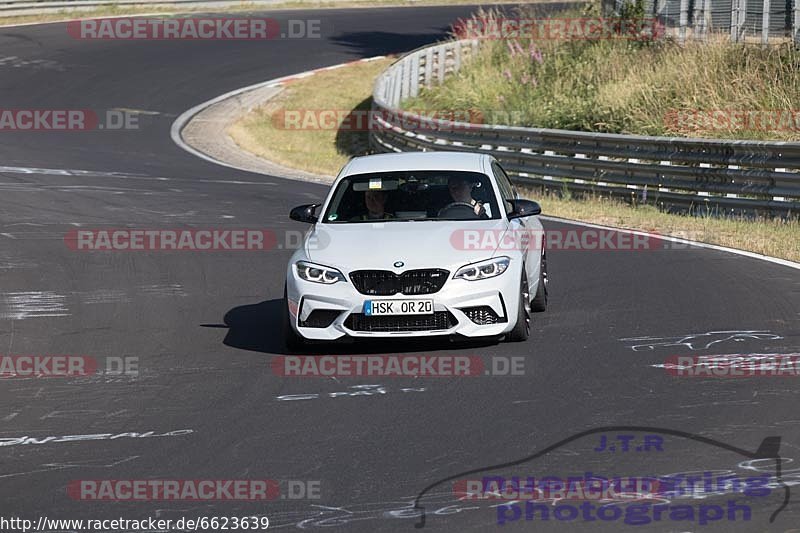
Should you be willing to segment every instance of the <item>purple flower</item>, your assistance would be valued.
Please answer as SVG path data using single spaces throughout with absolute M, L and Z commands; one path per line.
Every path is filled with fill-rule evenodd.
M 504 70 L 503 74 L 510 82 L 512 79 L 512 74 L 509 69 L 505 69 L 507 70 Z
M 531 42 L 529 49 L 531 60 L 538 62 L 539 64 L 543 63 L 543 57 L 541 51 L 536 48 L 535 43 Z

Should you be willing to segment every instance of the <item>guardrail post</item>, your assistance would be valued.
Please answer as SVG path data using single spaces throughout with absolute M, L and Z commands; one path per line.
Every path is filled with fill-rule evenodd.
M 418 96 L 419 90 L 420 58 L 420 53 L 414 53 L 410 59 L 410 81 L 409 96 L 414 97 Z
M 426 50 L 426 54 L 424 76 L 424 83 L 426 87 L 431 87 L 432 83 L 433 69 L 433 49 L 429 47 Z
M 375 81 L 373 87 L 373 95 L 379 95 L 385 102 L 386 98 L 386 80 L 384 76 L 379 76 Z
M 443 83 L 445 77 L 446 61 L 447 49 L 446 44 L 442 46 L 436 47 L 436 51 L 438 71 L 438 76 L 437 76 L 439 84 Z
M 792 26 L 793 36 L 793 40 L 796 47 L 800 47 L 800 0 L 794 0 Z
M 391 101 L 394 108 L 399 107 L 401 99 L 401 93 L 402 69 L 399 65 L 395 70 L 392 83 L 392 97 Z
M 731 40 L 734 42 L 740 42 L 743 36 L 743 30 L 746 19 L 746 10 L 747 0 L 733 0 L 732 6 L 731 27 Z
M 393 75 L 391 69 L 387 69 L 384 75 L 380 76 L 385 79 L 383 79 L 382 93 L 378 94 L 383 97 L 383 102 L 386 102 L 387 105 L 391 105 L 391 94 L 393 85 L 392 84 Z
M 402 64 L 402 75 L 401 90 L 400 97 L 401 101 L 409 96 L 410 92 L 411 64 L 410 58 L 404 58 Z
M 767 46 L 769 43 L 769 34 L 770 12 L 770 0 L 763 0 L 762 27 L 762 31 L 761 42 L 763 46 Z
M 686 39 L 686 32 L 688 21 L 689 0 L 680 0 L 679 37 L 679 42 L 684 43 Z
M 744 36 L 744 30 L 746 21 L 747 9 L 747 0 L 739 0 L 739 12 L 737 28 L 737 32 L 738 36 L 737 41 L 740 41 Z
M 693 19 L 693 36 L 694 40 L 700 40 L 702 37 L 703 20 L 701 15 L 703 6 L 704 0 L 695 0 L 694 4 Z
M 711 4 L 713 0 L 704 0 L 704 5 L 703 28 L 703 41 L 708 40 L 709 28 L 712 24 L 712 15 Z

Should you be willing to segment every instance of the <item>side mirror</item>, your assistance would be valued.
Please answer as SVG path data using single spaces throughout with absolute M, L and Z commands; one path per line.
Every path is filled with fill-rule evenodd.
M 508 219 L 520 218 L 524 217 L 537 215 L 541 214 L 541 207 L 537 202 L 523 199 L 506 200 L 512 204 L 513 211 L 508 214 Z
M 296 221 L 314 224 L 318 221 L 318 217 L 315 214 L 315 209 L 322 204 L 303 204 L 292 209 L 289 215 L 289 218 Z

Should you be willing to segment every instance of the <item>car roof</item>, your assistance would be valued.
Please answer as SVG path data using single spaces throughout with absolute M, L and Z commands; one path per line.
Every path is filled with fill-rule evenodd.
M 379 172 L 436 170 L 466 171 L 483 173 L 488 165 L 488 161 L 491 157 L 485 154 L 466 152 L 406 152 L 402 153 L 377 154 L 353 158 L 343 169 L 341 176 Z

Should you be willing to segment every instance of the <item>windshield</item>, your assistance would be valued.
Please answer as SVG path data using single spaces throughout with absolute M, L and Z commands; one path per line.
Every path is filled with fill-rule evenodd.
M 325 223 L 387 222 L 417 220 L 469 220 L 496 219 L 500 217 L 491 180 L 482 173 L 458 171 L 404 171 L 398 172 L 359 174 L 344 178 L 338 185 L 322 220 Z

